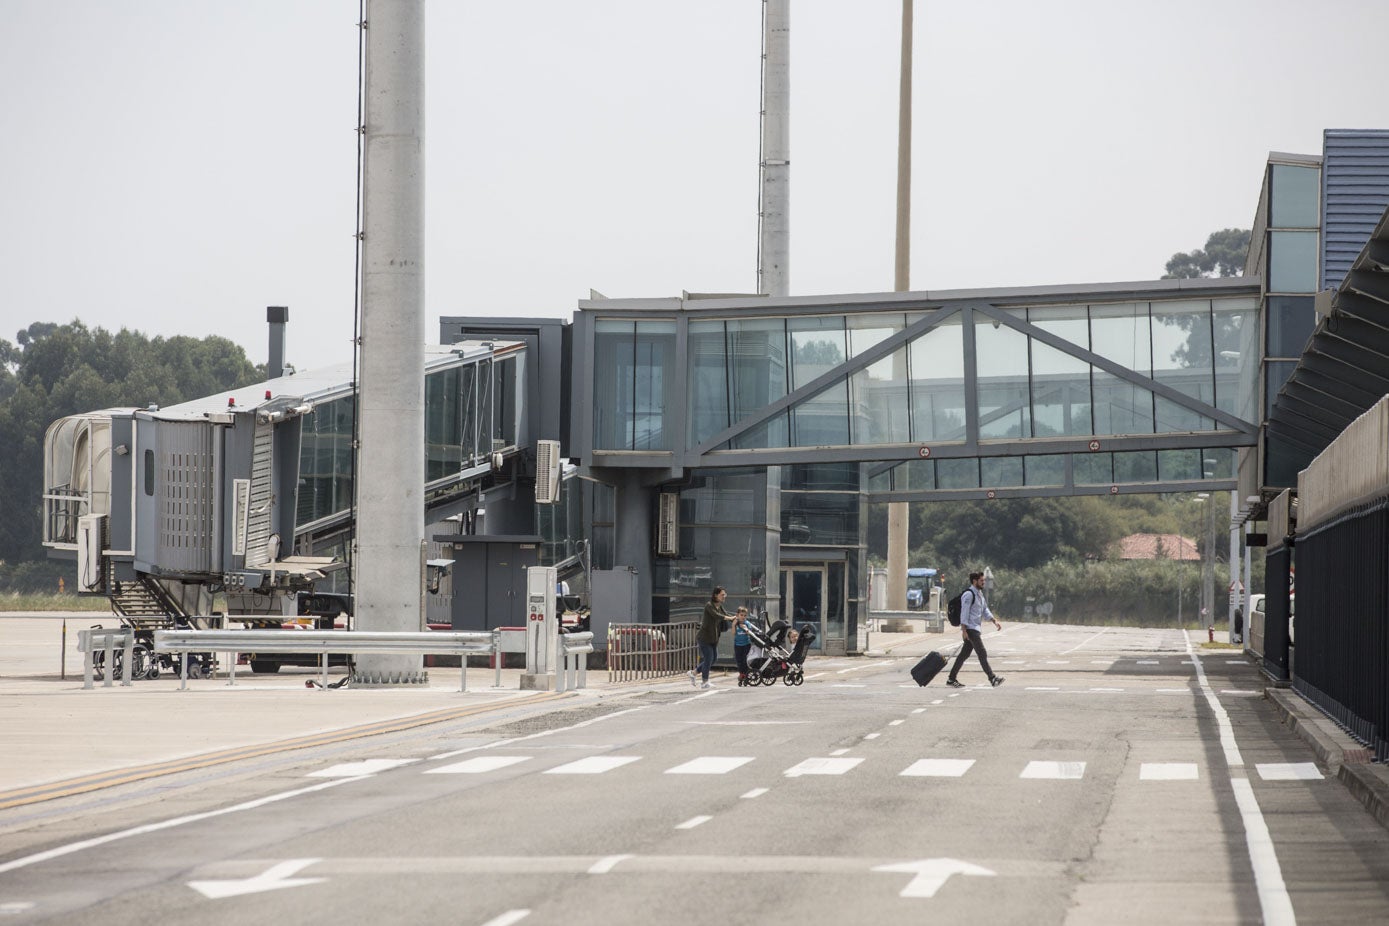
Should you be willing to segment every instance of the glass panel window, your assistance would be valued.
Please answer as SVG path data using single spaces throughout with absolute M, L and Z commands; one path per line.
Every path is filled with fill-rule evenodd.
M 943 459 L 935 461 L 940 489 L 967 489 L 980 487 L 978 459 Z
M 676 326 L 675 321 L 641 321 L 636 323 L 634 351 L 635 363 L 633 374 L 633 421 L 631 450 L 670 450 L 673 445 L 665 421 L 666 410 L 674 407 L 675 340 Z
M 425 457 L 426 481 L 431 481 L 459 474 L 460 466 L 460 435 L 461 421 L 459 405 L 459 368 L 455 368 L 437 371 L 427 375 L 425 382 L 425 429 L 426 451 Z
M 1320 186 L 1320 169 L 1287 165 L 1271 165 L 1270 228 L 1314 228 L 1319 226 Z
M 729 358 L 730 400 L 732 421 L 737 422 L 758 412 L 785 396 L 787 391 L 787 365 L 785 324 L 783 319 L 751 319 L 727 321 L 727 353 Z M 764 424 L 745 432 L 731 443 L 736 448 L 784 447 L 788 445 L 787 415 L 781 414 Z
M 975 322 L 974 328 L 977 364 L 979 433 L 980 439 L 995 438 L 1016 438 L 1033 436 L 1030 403 L 1028 367 L 1028 336 L 1014 329 L 988 318 Z
M 1267 377 L 1265 414 L 1270 416 L 1278 393 L 1296 368 L 1298 361 L 1268 361 L 1266 365 L 1266 377 Z
M 302 418 L 298 490 L 296 505 L 296 523 L 302 525 L 348 510 L 352 501 L 353 455 L 351 446 L 353 425 L 353 401 L 350 396 L 320 404 Z
M 1092 434 L 1090 363 L 1035 339 L 1031 339 L 1032 397 L 1035 437 Z M 1088 349 L 1088 324 L 1084 307 L 1050 307 L 1044 310 L 1030 309 L 1029 318 L 1033 324 L 1083 349 Z
M 1156 453 L 1152 451 L 1135 451 L 1133 452 L 1122 452 L 1114 454 L 1114 476 L 1116 482 L 1123 483 L 1152 482 L 1157 480 L 1157 460 Z
M 1073 477 L 1076 485 L 1105 485 L 1114 482 L 1112 454 L 1107 453 L 1087 453 L 1073 456 Z
M 1152 302 L 1151 307 L 1154 380 L 1208 404 L 1214 404 L 1214 376 L 1212 362 L 1212 319 L 1210 301 L 1184 301 Z M 1161 433 L 1177 431 L 1210 430 L 1214 421 L 1160 396 L 1155 398 L 1156 430 Z
M 694 446 L 729 426 L 729 404 L 725 326 L 724 321 L 691 321 L 688 328 L 689 378 L 689 413 L 688 438 L 690 445 Z
M 471 465 L 478 457 L 476 374 L 476 365 L 468 365 L 460 369 L 460 412 L 462 421 L 460 427 L 460 453 L 462 460 Z
M 808 384 L 846 360 L 845 320 L 843 316 L 788 318 L 787 329 L 792 354 L 791 385 L 793 390 Z M 849 444 L 848 390 L 847 381 L 840 381 L 819 394 L 798 404 L 791 410 L 792 442 L 794 446 L 844 445 Z
M 980 459 L 981 484 L 991 488 L 1020 486 L 1024 485 L 1024 474 L 1023 457 L 992 457 Z
M 1158 460 L 1158 478 L 1163 481 L 1185 481 L 1202 479 L 1202 450 L 1167 450 L 1157 452 Z
M 633 409 L 631 409 L 635 323 L 612 320 L 598 320 L 594 327 L 594 402 L 593 413 L 595 449 L 630 449 L 632 442 Z
M 1275 231 L 1269 233 L 1270 240 L 1268 278 L 1268 291 L 1274 293 L 1314 293 L 1317 287 L 1318 253 L 1319 233 L 1314 231 Z
M 1037 455 L 1024 457 L 1026 484 L 1030 486 L 1044 485 L 1049 486 L 1059 486 L 1065 484 L 1066 463 L 1067 455 Z
M 1254 395 L 1257 381 L 1257 351 L 1252 349 L 1252 345 L 1257 344 L 1258 328 L 1257 300 L 1251 297 L 1246 299 L 1219 299 L 1212 301 L 1215 356 L 1216 404 L 1220 409 L 1248 420 L 1254 419 L 1250 397 Z M 1308 297 L 1308 316 L 1313 315 Z
M 1267 356 L 1275 358 L 1295 358 L 1300 357 L 1315 327 L 1316 319 L 1313 296 L 1269 296 L 1267 301 L 1268 309 L 1268 336 Z
M 962 441 L 965 436 L 965 401 L 963 359 L 963 328 L 958 313 L 910 342 L 908 349 L 910 368 L 911 440 L 923 443 L 939 441 Z
M 903 443 L 910 441 L 910 424 L 908 404 L 908 351 L 904 345 L 888 356 L 853 374 L 850 379 L 850 391 L 853 432 L 852 436 L 854 444 Z M 852 359 L 902 330 L 906 324 L 903 314 L 851 316 L 848 320 L 849 353 Z

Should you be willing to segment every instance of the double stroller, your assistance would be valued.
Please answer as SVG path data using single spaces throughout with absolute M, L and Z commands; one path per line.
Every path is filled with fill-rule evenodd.
M 779 677 L 786 686 L 798 686 L 804 682 L 803 665 L 808 649 L 816 638 L 815 626 L 806 622 L 793 630 L 788 622 L 777 620 L 764 630 L 756 621 L 748 620 L 745 626 L 752 645 L 748 658 L 748 674 L 740 679 L 739 686 L 773 685 Z

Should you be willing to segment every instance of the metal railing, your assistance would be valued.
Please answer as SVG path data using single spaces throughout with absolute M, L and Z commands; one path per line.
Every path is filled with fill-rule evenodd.
M 323 688 L 327 688 L 328 658 L 330 654 L 393 653 L 461 655 L 461 691 L 466 691 L 467 654 L 491 654 L 494 658 L 499 686 L 500 681 L 499 632 L 369 632 L 338 630 L 323 631 L 247 630 L 161 630 L 154 633 L 155 651 L 180 653 L 180 690 L 187 687 L 187 657 L 190 652 L 230 652 L 229 684 L 235 684 L 236 653 L 270 654 L 318 654 L 320 659 Z
M 586 677 L 587 655 L 595 650 L 592 645 L 593 634 L 589 632 L 559 635 L 560 664 L 556 682 L 556 691 L 562 692 L 570 688 L 586 688 Z
M 694 669 L 698 662 L 697 622 L 681 622 L 657 625 L 635 623 L 609 624 L 607 643 L 608 681 L 615 682 L 657 678 L 676 675 Z
M 134 660 L 135 631 L 129 628 L 91 628 L 78 631 L 78 651 L 84 653 L 84 689 L 92 689 L 94 685 L 94 657 L 99 651 L 104 653 L 103 666 L 104 687 L 112 687 L 116 667 L 115 651 L 117 646 L 121 647 L 122 655 L 120 662 L 122 673 L 122 686 L 130 686 L 132 682 L 132 671 Z
M 1378 762 L 1389 760 L 1389 630 L 1389 498 L 1380 498 L 1297 534 L 1296 546 L 1298 599 L 1295 622 L 1296 630 L 1291 663 L 1292 686 L 1303 696 L 1371 748 Z M 1266 583 L 1269 624 L 1276 625 L 1279 614 L 1291 617 L 1287 562 L 1282 562 L 1281 574 L 1275 574 L 1275 558 L 1270 555 Z M 1289 636 L 1284 618 L 1282 636 L 1286 648 Z M 1276 626 L 1269 629 L 1268 638 L 1273 639 Z

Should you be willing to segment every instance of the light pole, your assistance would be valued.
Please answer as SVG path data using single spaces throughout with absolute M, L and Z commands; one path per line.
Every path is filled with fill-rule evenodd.
M 1183 566 L 1184 558 L 1183 544 L 1179 543 L 1178 558 L 1178 605 L 1177 614 L 1178 628 L 1183 629 L 1182 616 L 1182 601 L 1184 589 L 1184 570 Z M 1203 501 L 1209 498 L 1209 493 L 1200 493 L 1187 501 Z M 1197 520 L 1193 522 L 1193 535 L 1199 534 L 1200 525 L 1198 512 Z
M 1206 540 L 1202 558 L 1202 604 L 1205 619 L 1209 625 L 1214 623 L 1215 535 L 1214 510 L 1214 493 L 1206 493 Z M 1203 458 L 1203 472 L 1206 478 L 1212 478 L 1218 461 L 1211 458 Z

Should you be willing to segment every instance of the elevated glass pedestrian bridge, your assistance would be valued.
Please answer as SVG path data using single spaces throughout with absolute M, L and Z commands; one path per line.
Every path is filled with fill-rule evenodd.
M 870 494 L 881 500 L 1234 489 L 1235 448 L 1256 445 L 1259 431 L 1260 281 L 1235 278 L 1060 287 L 800 298 L 732 297 L 584 301 L 576 318 L 576 400 L 573 451 L 592 467 L 666 469 L 672 479 L 691 469 L 865 462 Z

